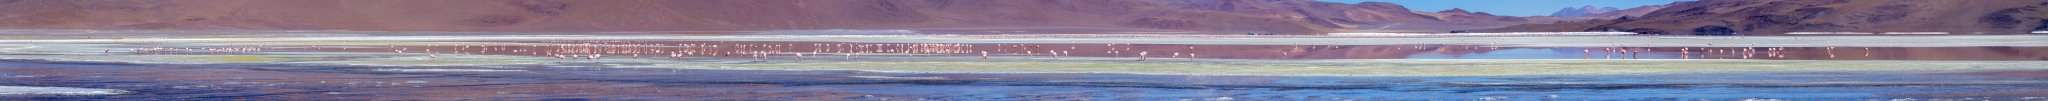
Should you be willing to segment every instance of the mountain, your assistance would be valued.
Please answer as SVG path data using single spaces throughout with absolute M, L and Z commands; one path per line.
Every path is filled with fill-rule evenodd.
M 1553 13 L 1550 17 L 1584 20 L 1599 19 L 1613 19 L 1626 16 L 1641 16 L 1650 12 L 1664 8 L 1664 6 L 1658 5 L 1651 5 L 1649 6 L 1643 6 L 1626 9 L 1619 9 L 1611 7 L 1598 7 L 1590 6 L 1575 8 L 1565 8 L 1557 12 Z
M 1502 27 L 1536 21 L 1527 19 L 1466 12 L 1439 13 L 1410 11 L 1399 5 L 1376 2 L 1350 4 L 1297 0 L 15 0 L 14 0 L 0 0 L 0 28 L 121 29 L 212 29 L 301 30 L 555 32 L 644 31 L 693 31 L 732 32 L 815 29 L 902 29 L 948 33 L 1072 33 L 1165 32 L 1231 33 L 1252 32 L 1287 34 L 1314 34 L 1360 29 L 1364 27 L 1404 29 L 1393 25 L 1466 25 L 1487 27 L 1418 27 L 1414 29 L 1441 28 L 1465 29 Z
M 1575 17 L 1589 16 L 1593 15 L 1604 14 L 1610 12 L 1621 11 L 1621 9 L 1610 7 L 1597 7 L 1588 5 L 1590 6 L 1586 6 L 1577 8 L 1566 7 L 1550 15 L 1552 17 L 1570 18 Z
M 1659 10 L 1665 8 L 1665 6 L 1659 5 L 1651 5 L 1647 6 L 1643 6 L 1626 9 L 1587 16 L 1580 16 L 1583 17 L 1590 17 L 1600 19 L 1613 19 L 1621 17 L 1639 17 L 1654 11 Z
M 1428 12 L 1414 11 L 1397 4 L 1381 2 L 1365 2 L 1354 4 L 1308 1 L 1310 0 L 1142 0 L 1145 1 L 1160 2 L 1176 9 L 1225 12 L 1233 14 L 1252 15 L 1267 15 L 1288 20 L 1301 21 L 1316 27 L 1333 29 L 1339 31 L 1407 30 L 1420 30 L 1420 32 L 1439 32 L 1453 30 L 1495 28 L 1540 21 L 1504 16 L 1497 16 L 1480 12 Z
M 2048 27 L 2048 15 L 2048 1 L 2034 0 L 1701 0 L 1690 2 L 1678 2 L 1639 17 L 1608 20 L 1598 20 L 1570 23 L 1521 25 L 1505 28 L 1473 31 L 1480 32 L 1574 31 L 1625 31 L 1649 34 L 1726 35 L 1778 35 L 1788 32 L 1946 32 L 1954 34 L 2016 34 Z

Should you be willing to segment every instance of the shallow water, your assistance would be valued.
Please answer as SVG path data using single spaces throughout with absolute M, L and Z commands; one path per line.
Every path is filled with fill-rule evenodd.
M 73 100 L 91 99 L 98 100 L 227 100 L 300 99 L 307 98 L 373 100 L 536 99 L 605 99 L 609 100 L 652 99 L 716 100 L 721 99 L 816 100 L 1171 100 L 1187 99 L 1208 100 L 1222 99 L 1249 100 L 1403 100 L 1429 99 L 1446 100 L 1639 100 L 1694 99 L 1728 100 L 1743 99 L 1822 99 L 1845 100 L 1914 98 L 1921 99 L 1966 99 L 2022 100 L 2048 86 L 2048 78 L 1871 72 L 1867 73 L 1824 72 L 1793 73 L 1509 76 L 1425 77 L 1229 76 L 1126 75 L 1122 74 L 1023 74 L 887 73 L 840 71 L 782 71 L 590 68 L 490 68 L 440 67 L 434 68 L 521 70 L 509 72 L 407 72 L 375 71 L 381 68 L 423 68 L 419 67 L 371 67 L 261 64 L 169 65 L 6 60 L 0 74 L 34 76 L 0 78 L 0 84 L 13 85 L 107 88 L 134 90 L 136 94 L 101 96 L 0 96 L 0 99 Z M 2002 96 L 1944 96 L 1957 94 L 2006 95 Z
M 1141 37 L 1163 39 L 1127 40 L 1116 37 L 1067 38 L 1054 36 L 1036 36 L 1013 39 L 997 36 L 743 36 L 726 37 L 626 36 L 591 38 L 595 36 L 494 36 L 473 38 L 464 36 L 351 37 L 305 37 L 226 39 L 192 38 L 116 40 L 78 39 L 52 40 L 0 40 L 0 54 L 12 59 L 0 60 L 0 86 L 101 88 L 134 91 L 129 94 L 89 96 L 34 95 L 0 95 L 0 100 L 575 100 L 1132 100 L 1689 100 L 1789 99 L 1794 100 L 2048 100 L 2048 77 L 2035 63 L 2048 59 L 2048 49 L 2030 41 L 2002 42 L 1940 40 L 1912 45 L 1855 43 L 1864 39 L 1935 40 L 1931 39 L 1876 37 L 1485 37 L 1473 39 L 1513 39 L 1539 42 L 1520 45 L 1469 42 L 1458 38 L 1287 38 Z M 1797 47 L 1750 47 L 1746 45 L 1690 45 L 1694 43 L 1752 39 L 1793 43 L 1759 45 Z M 1630 40 L 1655 40 L 1668 44 L 1601 47 L 1592 43 L 1633 42 Z M 1346 73 L 1378 73 L 1383 76 L 1285 76 L 1312 72 L 1339 75 Z M 1250 73 L 1194 73 L 1221 71 L 1192 69 L 1243 69 Z M 1814 61 L 1810 60 L 1883 60 L 1879 61 Z M 954 42 L 968 43 L 890 43 L 895 42 Z M 1398 41 L 1331 41 L 1367 39 Z M 1269 76 L 1219 76 L 1215 75 L 1265 75 Z M 1600 40 L 1551 40 L 1555 38 Z M 1440 76 L 1415 73 L 1452 74 Z
M 991 56 L 1022 56 L 1044 58 L 1062 57 L 1173 58 L 1218 59 L 1754 59 L 1777 60 L 1971 60 L 2026 61 L 2048 60 L 2048 47 L 1983 46 L 1979 47 L 1520 47 L 1476 45 L 1229 45 L 1193 44 L 1063 44 L 1059 43 L 985 44 L 918 43 L 870 43 L 802 42 L 708 41 L 573 41 L 538 41 L 521 43 L 549 43 L 553 45 L 496 45 L 400 46 L 354 46 L 357 48 L 336 48 L 340 46 L 301 48 L 289 50 L 337 51 L 348 52 L 391 52 L 402 49 L 415 53 L 423 53 L 543 56 L 558 55 L 573 55 L 584 56 L 598 54 L 620 57 L 713 57 L 794 57 L 798 52 L 812 56 L 826 56 L 842 54 L 905 54 L 929 56 L 979 56 L 986 51 Z

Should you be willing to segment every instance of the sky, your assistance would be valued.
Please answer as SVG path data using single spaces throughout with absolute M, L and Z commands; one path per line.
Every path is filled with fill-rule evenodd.
M 1469 11 L 1480 12 L 1485 12 L 1497 15 L 1510 16 L 1546 16 L 1561 9 L 1569 7 L 1581 7 L 1589 5 L 1599 7 L 1613 7 L 1621 9 L 1626 9 L 1640 6 L 1651 5 L 1662 5 L 1680 1 L 1694 1 L 1692 0 L 1316 0 L 1318 1 L 1348 3 L 1355 3 L 1368 1 L 1377 2 L 1388 2 L 1402 5 L 1412 10 L 1429 12 L 1433 12 L 1447 10 L 1454 8 L 1461 8 Z

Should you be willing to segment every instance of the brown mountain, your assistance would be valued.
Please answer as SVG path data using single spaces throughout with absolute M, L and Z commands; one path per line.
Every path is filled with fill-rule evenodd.
M 1839 32 L 1843 31 L 1866 32 L 1948 32 L 1956 34 L 2015 34 L 2037 29 L 2048 21 L 2047 1 L 2035 0 L 1700 0 L 1702 1 L 1674 3 L 1665 8 L 1637 17 L 1624 19 L 1588 21 L 1576 23 L 1529 25 L 1478 31 L 1483 32 L 1551 31 L 1625 31 L 1655 34 L 1732 35 L 1776 35 L 1788 32 Z
M 1377 24 L 1413 23 L 1468 24 L 1503 26 L 1528 22 L 1517 18 L 1468 13 L 1435 13 L 1410 11 L 1398 5 L 1374 2 L 1349 4 L 1296 0 L 0 0 L 0 28 L 133 29 L 204 29 L 430 31 L 580 32 L 585 31 L 752 31 L 806 29 L 905 29 L 967 33 L 974 32 L 1071 33 L 1130 32 L 1261 32 L 1287 34 L 1316 34 Z
M 1620 10 L 1592 15 L 1582 16 L 1580 17 L 1592 17 L 1598 19 L 1613 19 L 1623 17 L 1639 17 L 1658 10 L 1665 8 L 1665 6 L 1659 5 L 1651 5 L 1649 6 L 1643 6 Z
M 1217 11 L 1234 14 L 1255 15 L 1263 15 L 1285 20 L 1298 21 L 1318 27 L 1342 31 L 1381 30 L 1410 30 L 1434 32 L 1439 32 L 1454 29 L 1476 29 L 1504 27 L 1510 25 L 1522 24 L 1540 21 L 1531 21 L 1517 17 L 1497 16 L 1488 14 L 1471 12 L 1422 12 L 1409 10 L 1400 5 L 1381 2 L 1366 2 L 1355 4 L 1348 4 L 1312 1 L 1308 0 L 1144 0 L 1163 3 L 1183 10 Z M 1213 21 L 1194 21 L 1198 22 L 1215 22 Z
M 1564 8 L 1558 11 L 1553 13 L 1548 16 L 1555 17 L 1565 17 L 1563 18 L 1579 17 L 1603 14 L 1610 12 L 1620 11 L 1622 9 L 1610 7 L 1597 7 L 1588 5 L 1583 7 L 1574 8 L 1570 7 Z

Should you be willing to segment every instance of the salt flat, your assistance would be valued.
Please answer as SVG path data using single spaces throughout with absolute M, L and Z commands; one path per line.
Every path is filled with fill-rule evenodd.
M 1656 47 L 1824 47 L 1828 46 L 1851 47 L 1945 47 L 1968 46 L 2048 46 L 2048 40 L 2048 35 L 1996 35 L 1974 36 L 1516 36 L 1494 37 L 1397 37 L 1375 38 L 1368 37 L 1296 38 L 1284 37 L 1274 38 L 1251 36 L 1155 36 L 1142 38 L 1112 37 L 1091 38 L 1087 37 L 1005 37 L 998 35 L 743 35 L 707 36 L 628 35 L 478 35 L 474 36 L 348 36 L 326 37 L 274 37 L 252 38 L 134 38 L 112 39 L 28 39 L 0 40 L 0 43 L 132 43 L 155 42 L 283 42 L 306 41 L 356 42 L 401 41 L 506 41 L 529 40 L 655 40 L 678 41 L 788 41 L 835 42 L 919 43 L 1121 43 L 1144 44 L 1223 44 L 1246 45 L 1375 45 L 1430 44 L 1491 45 L 1536 47 L 1606 47 L 1613 46 Z
M 112 89 L 77 88 L 65 87 L 40 87 L 18 86 L 0 86 L 0 96 L 17 95 L 111 95 L 128 93 L 128 91 Z

